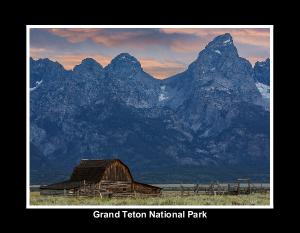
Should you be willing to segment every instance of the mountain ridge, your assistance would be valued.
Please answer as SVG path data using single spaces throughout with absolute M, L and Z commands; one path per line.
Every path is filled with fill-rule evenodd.
M 224 34 L 214 39 L 199 54 L 197 59 L 183 72 L 163 80 L 158 80 L 143 70 L 139 61 L 128 53 L 122 53 L 117 56 L 105 67 L 94 60 L 85 59 L 70 72 L 55 63 L 49 63 L 49 59 L 35 62 L 32 58 L 30 69 L 31 77 L 30 114 L 30 142 L 34 149 L 31 182 L 36 183 L 57 181 L 68 174 L 74 165 L 83 157 L 100 158 L 116 156 L 128 163 L 135 175 L 148 182 L 180 182 L 180 173 L 173 177 L 168 174 L 175 168 L 182 172 L 182 180 L 199 181 L 207 181 L 207 179 L 229 179 L 234 174 L 257 176 L 264 180 L 268 179 L 269 159 L 269 111 L 264 105 L 268 103 L 260 94 L 254 70 L 247 60 L 239 57 L 230 34 Z M 208 170 L 217 170 L 210 178 Z M 163 172 L 168 179 L 164 179 L 161 175 Z

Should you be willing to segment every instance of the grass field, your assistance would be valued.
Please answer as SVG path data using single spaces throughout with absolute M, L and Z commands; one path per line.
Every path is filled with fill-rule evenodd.
M 30 204 L 33 205 L 100 205 L 269 205 L 270 201 L 269 197 L 269 193 L 255 193 L 248 195 L 192 195 L 188 196 L 172 195 L 163 193 L 162 197 L 128 198 L 111 198 L 89 197 L 81 197 L 59 196 L 48 196 L 40 195 L 39 192 L 31 192 L 30 197 Z

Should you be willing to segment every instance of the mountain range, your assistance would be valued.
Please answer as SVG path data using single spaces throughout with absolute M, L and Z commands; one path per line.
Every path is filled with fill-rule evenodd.
M 74 166 L 83 158 L 95 159 L 118 158 L 128 164 L 134 176 L 140 181 L 152 183 L 178 183 L 207 182 L 215 180 L 226 181 L 246 176 L 258 181 L 268 182 L 270 161 L 270 60 L 256 63 L 253 68 L 249 61 L 239 56 L 231 35 L 227 33 L 214 38 L 199 54 L 195 61 L 183 72 L 163 80 L 157 79 L 144 71 L 139 61 L 128 53 L 121 53 L 112 60 L 110 64 L 104 67 L 92 58 L 86 58 L 72 70 L 65 70 L 63 66 L 46 58 L 36 60 L 30 59 L 30 184 L 45 184 L 67 179 Z

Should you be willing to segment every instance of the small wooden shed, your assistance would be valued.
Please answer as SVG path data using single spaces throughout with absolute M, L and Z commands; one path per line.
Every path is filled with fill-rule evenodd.
M 104 195 L 113 196 L 129 196 L 138 194 L 153 195 L 159 195 L 161 192 L 161 188 L 154 186 L 134 181 L 129 168 L 119 159 L 105 160 L 91 160 L 83 159 L 78 166 L 75 167 L 69 180 L 41 187 L 41 194 L 52 195 L 58 194 L 104 196 Z

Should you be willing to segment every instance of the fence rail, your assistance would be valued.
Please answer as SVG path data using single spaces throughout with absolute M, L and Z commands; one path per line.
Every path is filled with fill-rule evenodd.
M 239 184 L 239 185 L 234 183 L 224 184 L 213 183 L 211 184 L 198 184 L 185 186 L 183 185 L 178 186 L 178 185 L 170 186 L 172 185 L 166 186 L 159 186 L 162 187 L 162 191 L 168 192 L 169 191 L 174 191 L 181 192 L 181 195 L 209 194 L 212 195 L 232 195 L 256 193 L 265 193 L 269 191 L 270 190 L 269 186 L 268 186 L 261 184 L 252 184 L 248 185 L 244 184 Z
M 186 196 L 193 195 L 204 195 L 202 194 L 211 195 L 236 195 L 240 194 L 261 193 L 266 193 L 270 191 L 270 187 L 265 184 L 252 184 L 222 183 L 215 182 L 210 184 L 179 184 L 155 185 L 162 188 L 163 195 L 169 195 L 173 193 L 171 192 L 176 192 L 176 195 Z M 90 192 L 80 193 L 73 193 L 72 191 L 60 190 L 41 190 L 36 186 L 30 187 L 31 191 L 40 191 L 47 195 L 58 195 L 73 196 L 79 195 L 109 197 L 138 197 L 157 196 L 157 194 L 154 195 L 150 194 L 140 194 L 133 192 L 108 192 L 104 190 L 95 190 Z

